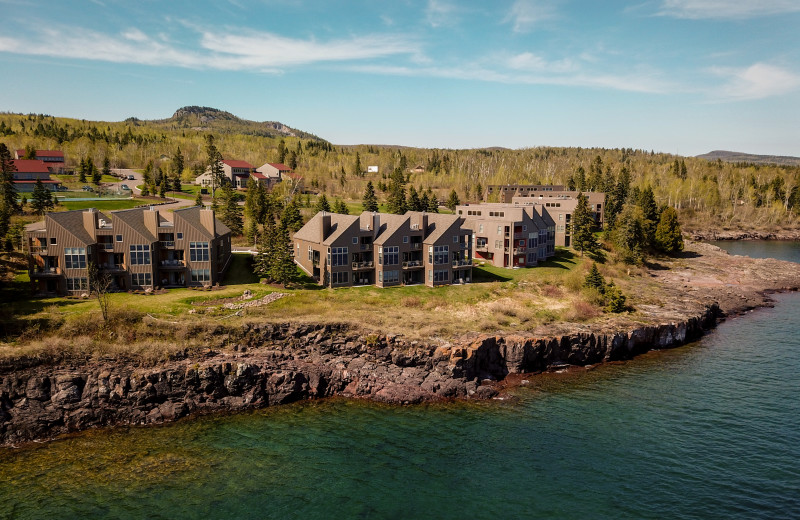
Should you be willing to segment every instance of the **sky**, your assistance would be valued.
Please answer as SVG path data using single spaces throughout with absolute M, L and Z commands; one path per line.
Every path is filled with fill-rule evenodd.
M 169 118 L 181 106 L 198 105 L 222 109 L 249 120 L 276 121 L 315 134 L 335 144 L 383 144 L 444 148 L 567 146 L 645 149 L 688 156 L 719 149 L 764 154 L 800 156 L 800 0 L 502 0 L 484 1 L 424 0 L 319 1 L 303 0 L 132 1 L 124 0 L 0 0 L 3 22 L 0 40 L 0 111 L 30 113 L 108 121 Z

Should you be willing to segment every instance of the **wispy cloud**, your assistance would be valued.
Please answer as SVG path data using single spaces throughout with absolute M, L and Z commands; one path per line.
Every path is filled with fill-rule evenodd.
M 727 68 L 719 67 L 711 69 L 711 73 L 725 78 L 726 82 L 716 94 L 718 101 L 735 101 L 754 100 L 787 94 L 800 89 L 800 76 L 790 71 L 771 65 L 763 63 L 757 63 L 745 68 Z
M 669 0 L 663 0 L 658 14 L 665 16 L 690 19 L 744 19 L 781 14 L 800 12 L 800 2 L 796 0 Z
M 455 24 L 457 21 L 456 15 L 457 11 L 456 5 L 446 0 L 429 0 L 425 11 L 426 21 L 430 26 L 435 28 L 437 27 L 451 25 Z
M 503 19 L 504 23 L 511 23 L 514 32 L 521 33 L 528 32 L 542 22 L 555 18 L 557 12 L 556 7 L 552 0 L 516 0 L 506 17 Z
M 378 34 L 323 41 L 289 38 L 266 32 L 251 32 L 228 34 L 215 31 L 200 31 L 199 46 L 192 50 L 186 50 L 166 40 L 163 35 L 153 39 L 138 28 L 131 28 L 118 35 L 110 35 L 94 31 L 47 27 L 24 37 L 0 37 L 0 52 L 113 62 L 203 69 L 240 70 L 251 70 L 263 72 L 278 72 L 279 67 L 304 65 L 321 62 L 339 62 L 363 60 L 398 55 L 415 55 L 420 53 L 419 44 L 405 37 Z

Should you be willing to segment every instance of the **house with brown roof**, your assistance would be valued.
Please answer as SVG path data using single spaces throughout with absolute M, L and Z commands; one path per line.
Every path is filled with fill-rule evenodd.
M 471 232 L 462 226 L 464 220 L 452 215 L 443 215 L 414 212 L 398 215 L 365 212 L 358 216 L 344 215 L 319 212 L 293 236 L 295 263 L 322 285 L 333 287 L 360 285 L 375 285 L 379 287 L 402 285 L 425 284 L 431 286 L 454 283 L 468 283 L 471 279 Z
M 282 163 L 265 163 L 254 171 L 252 177 L 263 183 L 270 188 L 278 183 L 286 181 L 291 181 L 300 192 L 303 188 L 303 177 L 297 174 L 288 166 Z
M 516 207 L 508 204 L 494 203 L 458 205 L 455 214 L 465 219 L 465 226 L 472 230 L 474 238 L 473 244 L 475 259 L 486 261 L 497 267 L 533 267 L 555 254 L 555 230 L 551 219 L 545 218 L 531 206 Z
M 526 196 L 565 190 L 565 186 L 561 185 L 541 185 L 519 184 L 502 184 L 500 185 L 486 185 L 484 196 L 484 200 L 493 202 L 506 203 L 511 203 L 514 196 Z
M 10 161 L 13 169 L 13 182 L 18 192 L 22 193 L 33 191 L 37 180 L 40 180 L 46 188 L 52 191 L 57 190 L 62 181 L 50 178 L 51 173 L 50 168 L 44 161 L 36 159 L 17 159 Z
M 34 159 L 42 161 L 47 166 L 51 173 L 56 174 L 64 173 L 65 167 L 65 157 L 63 152 L 58 150 L 36 150 Z M 15 152 L 15 159 L 23 159 L 28 152 L 24 149 L 17 149 Z
M 93 209 L 48 213 L 43 221 L 30 225 L 26 230 L 29 272 L 34 292 L 45 294 L 74 295 L 88 292 L 88 264 L 94 263 L 109 276 L 112 290 L 147 289 L 157 287 L 207 286 L 219 283 L 231 260 L 230 230 L 216 218 L 212 209 L 193 207 L 175 210 L 170 221 L 153 207 L 110 212 L 110 216 Z
M 533 193 L 523 196 L 513 196 L 511 204 L 515 206 L 534 206 L 544 209 L 553 219 L 556 223 L 556 246 L 569 247 L 571 243 L 571 223 L 572 215 L 578 202 L 577 197 L 580 192 L 576 191 L 552 191 L 546 192 Z M 587 197 L 587 202 L 595 222 L 595 228 L 599 230 L 604 228 L 605 192 L 586 192 L 582 194 Z M 536 209 L 541 213 L 542 209 Z
M 233 187 L 237 189 L 243 189 L 247 187 L 247 182 L 256 168 L 248 162 L 240 160 L 224 159 L 222 161 L 223 175 L 231 182 Z M 213 185 L 214 181 L 210 168 L 195 179 L 195 183 L 204 187 L 209 187 Z

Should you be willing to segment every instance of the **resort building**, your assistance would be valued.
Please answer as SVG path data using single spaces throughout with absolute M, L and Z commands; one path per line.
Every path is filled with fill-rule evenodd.
M 538 194 L 544 192 L 564 191 L 566 188 L 562 185 L 532 185 L 510 184 L 504 185 L 488 185 L 485 191 L 484 200 L 493 202 L 504 203 L 511 203 L 514 196 L 528 196 L 531 194 Z
M 216 218 L 212 210 L 199 207 L 193 207 L 175 210 L 171 220 L 164 218 L 157 209 L 150 207 L 110 212 L 110 217 L 94 209 L 48 213 L 43 221 L 27 226 L 26 233 L 30 279 L 35 293 L 61 295 L 79 295 L 89 291 L 88 265 L 93 262 L 109 276 L 111 290 L 139 290 L 166 287 L 208 286 L 219 283 L 231 260 L 231 243 L 230 230 Z
M 58 150 L 36 150 L 34 159 L 44 162 L 50 172 L 54 174 L 60 174 L 65 172 L 65 157 L 63 152 Z M 27 153 L 25 149 L 17 149 L 15 152 L 15 159 L 19 160 L 24 158 Z
M 271 188 L 278 183 L 285 181 L 291 181 L 298 190 L 302 191 L 303 185 L 303 177 L 294 173 L 291 168 L 281 163 L 266 163 L 254 171 L 252 177 L 260 182 L 264 182 L 267 187 Z
M 555 191 L 534 193 L 528 196 L 513 196 L 511 205 L 520 207 L 525 206 L 536 206 L 538 212 L 542 213 L 541 207 L 551 216 L 556 223 L 556 245 L 567 247 L 571 246 L 571 218 L 577 204 L 578 191 Z M 596 229 L 604 229 L 605 193 L 597 192 L 586 192 L 582 194 L 587 197 L 589 208 L 594 217 Z
M 247 183 L 252 174 L 255 170 L 255 167 L 246 161 L 226 159 L 222 160 L 223 174 L 232 184 L 233 188 L 242 189 L 247 188 Z M 195 179 L 195 183 L 204 187 L 210 187 L 215 183 L 210 169 Z
M 11 161 L 13 169 L 13 182 L 17 191 L 21 193 L 32 192 L 36 184 L 37 180 L 40 180 L 46 188 L 52 191 L 57 190 L 61 183 L 61 181 L 50 178 L 51 170 L 44 161 L 36 159 L 16 159 Z
M 555 254 L 555 223 L 546 212 L 540 212 L 533 206 L 514 206 L 509 204 L 493 203 L 460 205 L 456 209 L 456 215 L 465 219 L 465 226 L 471 229 L 474 237 L 473 247 L 475 259 L 486 261 L 497 267 L 532 267 Z
M 456 216 L 417 212 L 408 212 L 404 215 L 399 215 L 365 212 L 358 216 L 319 212 L 293 236 L 295 262 L 308 274 L 324 286 L 337 287 L 359 285 L 375 285 L 379 287 L 420 284 L 431 286 L 450 284 L 469 283 L 472 277 L 471 231 L 463 225 L 465 220 Z

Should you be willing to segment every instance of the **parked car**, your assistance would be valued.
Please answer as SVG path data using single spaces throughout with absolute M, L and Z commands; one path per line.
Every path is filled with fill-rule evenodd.
M 93 191 L 93 189 L 92 187 L 88 185 L 84 185 L 82 188 L 83 191 Z
M 134 174 L 133 176 L 132 174 L 127 176 L 127 180 L 135 180 Z
M 120 187 L 121 190 L 130 190 L 130 189 L 127 184 L 121 184 Z

